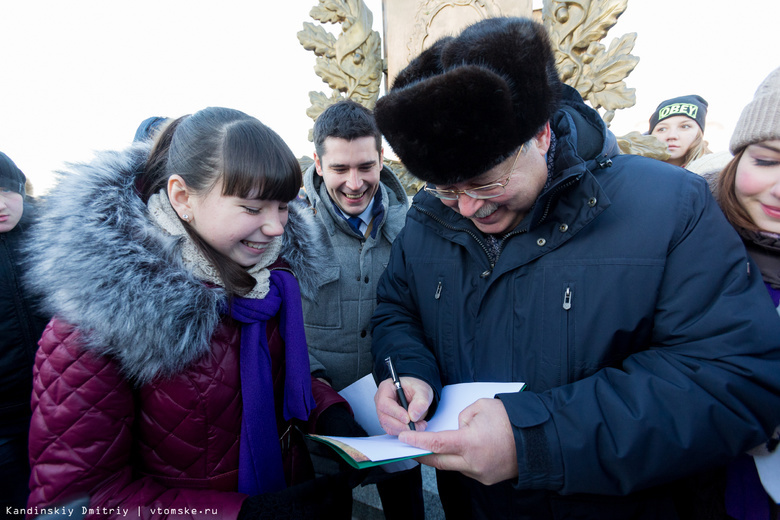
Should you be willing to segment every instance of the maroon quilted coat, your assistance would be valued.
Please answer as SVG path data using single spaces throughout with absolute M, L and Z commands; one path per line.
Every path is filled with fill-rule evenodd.
M 209 520 L 236 518 L 245 496 L 236 491 L 243 398 L 241 392 L 239 364 L 240 325 L 222 315 L 225 292 L 196 278 L 181 260 L 177 239 L 160 230 L 151 220 L 133 188 L 133 177 L 147 155 L 143 144 L 123 152 L 98 155 L 92 164 L 75 166 L 77 175 L 66 175 L 48 197 L 41 220 L 32 231 L 30 285 L 43 295 L 47 309 L 54 317 L 44 331 L 35 360 L 30 438 L 31 490 L 28 508 L 51 506 L 87 494 L 96 518 L 200 518 Z M 293 270 L 302 292 L 310 296 L 318 281 L 315 265 L 320 249 L 310 213 L 291 204 L 279 265 Z M 274 319 L 267 326 L 276 400 L 281 401 L 284 375 L 284 348 Z M 317 406 L 302 430 L 312 431 L 319 413 L 331 404 L 345 403 L 327 384 L 311 382 Z M 277 402 L 277 428 L 281 437 L 288 429 Z
M 79 334 L 72 325 L 53 319 L 43 334 L 34 368 L 33 421 L 31 428 L 30 453 L 33 466 L 31 506 L 55 504 L 80 493 L 91 495 L 90 507 L 128 509 L 132 519 L 140 511 L 139 518 L 166 518 L 150 511 L 157 508 L 191 510 L 190 518 L 235 518 L 246 495 L 236 492 L 242 404 L 239 375 L 240 328 L 223 322 L 214 335 L 209 353 L 174 378 L 154 382 L 134 390 L 111 358 L 97 356 L 82 348 Z M 274 324 L 268 324 L 269 347 L 273 358 L 275 390 L 283 380 L 283 343 Z M 317 405 L 316 414 L 341 398 L 326 385 L 314 380 L 312 384 Z M 279 413 L 280 437 L 286 425 Z M 313 419 L 308 428 L 313 431 Z

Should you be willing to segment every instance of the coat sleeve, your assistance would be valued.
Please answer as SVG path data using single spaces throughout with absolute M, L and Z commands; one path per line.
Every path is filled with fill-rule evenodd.
M 307 425 L 307 433 L 314 433 L 318 432 L 318 420 L 324 411 L 333 406 L 344 406 L 351 414 L 352 410 L 348 402 L 329 385 L 312 376 L 312 391 L 316 404 L 315 408 L 311 413 Z
M 780 320 L 767 294 L 758 269 L 749 260 L 741 243 L 701 181 L 685 183 L 676 208 L 679 225 L 669 243 L 663 277 L 657 292 L 651 343 L 632 347 L 635 352 L 622 361 L 622 366 L 602 369 L 591 376 L 544 392 L 500 395 L 514 428 L 519 474 L 517 488 L 551 489 L 565 493 L 625 494 L 722 465 L 741 452 L 765 441 L 780 418 Z
M 125 510 L 130 518 L 163 519 L 173 512 L 177 518 L 199 519 L 236 518 L 246 495 L 235 492 L 167 488 L 154 480 L 134 473 L 132 467 L 133 448 L 134 392 L 110 358 L 96 356 L 79 347 L 79 334 L 70 326 L 55 319 L 45 329 L 35 361 L 32 402 L 33 413 L 30 432 L 31 492 L 27 507 L 39 507 L 63 503 L 78 496 L 89 495 L 91 508 L 99 509 L 98 513 L 87 518 L 107 518 L 122 517 Z
M 424 380 L 433 388 L 436 402 L 441 393 L 441 379 L 436 360 L 431 347 L 427 344 L 420 319 L 415 310 L 419 308 L 415 296 L 416 292 L 408 289 L 415 286 L 415 279 L 410 279 L 412 271 L 407 268 L 404 250 L 409 235 L 416 226 L 415 222 L 410 220 L 394 241 L 387 267 L 379 281 L 377 289 L 377 305 L 372 320 L 372 351 L 374 359 L 374 374 L 380 381 L 389 377 L 384 361 L 388 356 L 392 356 L 394 365 L 399 375 L 412 376 Z

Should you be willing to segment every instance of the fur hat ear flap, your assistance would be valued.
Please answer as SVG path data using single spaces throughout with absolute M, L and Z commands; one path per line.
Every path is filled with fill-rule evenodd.
M 397 76 L 391 92 L 377 101 L 375 115 L 380 129 L 395 152 L 412 174 L 423 180 L 436 184 L 455 184 L 482 174 L 511 155 L 516 149 L 536 135 L 558 109 L 563 88 L 557 73 L 554 54 L 545 27 L 529 19 L 517 18 L 490 18 L 469 26 L 458 36 L 444 38 L 425 51 Z
M 378 124 L 386 138 L 410 172 L 426 182 L 441 185 L 458 183 L 481 174 L 503 161 L 523 142 L 518 135 L 515 121 L 511 88 L 505 79 L 489 70 L 476 65 L 465 65 L 396 90 L 378 100 L 374 112 Z

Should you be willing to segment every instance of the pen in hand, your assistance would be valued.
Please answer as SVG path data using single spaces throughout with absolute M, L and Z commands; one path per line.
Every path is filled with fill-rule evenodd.
M 408 402 L 405 395 L 399 379 L 395 370 L 390 356 L 385 359 L 386 365 L 390 371 L 393 382 L 396 388 L 396 391 L 399 398 L 400 402 L 404 409 L 408 411 Z M 414 423 L 410 420 L 409 426 L 412 431 L 416 430 Z

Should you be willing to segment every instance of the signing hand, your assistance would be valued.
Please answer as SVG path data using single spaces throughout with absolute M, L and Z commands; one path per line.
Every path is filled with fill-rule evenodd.
M 388 434 L 397 435 L 402 431 L 408 431 L 410 420 L 414 422 L 416 429 L 423 432 L 427 424 L 422 418 L 425 417 L 433 399 L 433 389 L 425 382 L 419 379 L 410 377 L 400 377 L 401 384 L 404 390 L 409 405 L 408 412 L 403 408 L 399 402 L 392 379 L 388 378 L 380 383 L 374 398 L 378 417 L 381 426 Z
M 433 451 L 432 455 L 416 458 L 419 462 L 444 470 L 458 471 L 486 485 L 490 485 L 518 476 L 518 471 L 515 442 L 510 422 L 503 404 L 497 399 L 481 399 L 462 411 L 459 416 L 459 429 L 454 431 L 432 432 L 418 432 L 402 429 L 399 434 L 400 441 L 428 451 Z

